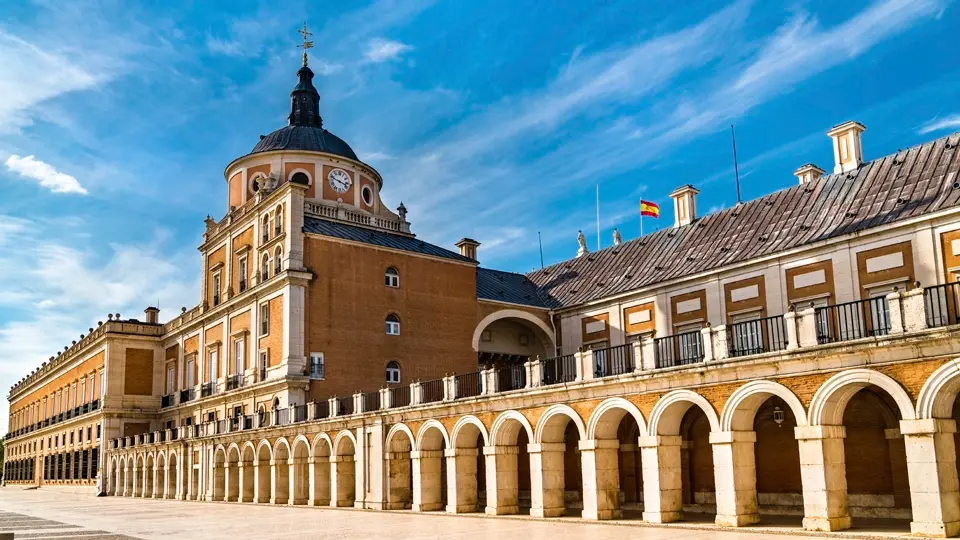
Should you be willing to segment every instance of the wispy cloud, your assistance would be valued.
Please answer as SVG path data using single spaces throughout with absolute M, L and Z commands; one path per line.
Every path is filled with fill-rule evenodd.
M 916 132 L 921 135 L 946 130 L 956 130 L 960 129 L 960 113 L 941 117 L 936 117 L 931 119 L 921 126 Z
M 88 194 L 86 190 L 75 177 L 58 171 L 52 166 L 42 161 L 38 160 L 32 155 L 24 157 L 14 154 L 9 157 L 5 162 L 7 168 L 23 177 L 39 182 L 41 186 L 45 187 L 56 193 L 63 193 Z
M 211 53 L 232 56 L 241 56 L 244 52 L 243 45 L 238 41 L 230 39 L 223 39 L 211 36 L 208 36 L 206 40 L 206 47 Z
M 380 63 L 399 59 L 405 53 L 413 49 L 413 47 L 398 41 L 394 41 L 381 38 L 374 38 L 369 41 L 364 56 L 367 61 L 373 63 Z

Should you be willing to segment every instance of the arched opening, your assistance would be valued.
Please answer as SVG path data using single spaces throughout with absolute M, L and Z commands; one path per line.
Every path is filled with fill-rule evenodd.
M 278 275 L 282 272 L 282 268 L 283 252 L 281 246 L 277 246 L 274 256 L 274 275 Z
M 890 518 L 898 520 L 909 520 L 912 515 L 904 440 L 899 428 L 900 412 L 892 397 L 877 386 L 869 385 L 855 393 L 842 413 L 846 436 L 843 441 L 846 470 L 848 508 L 855 527 L 869 525 L 869 518 Z M 905 521 L 901 526 L 908 529 L 908 525 Z
M 536 357 L 547 358 L 555 356 L 555 346 L 552 332 L 544 322 L 526 313 L 513 310 L 504 310 L 490 315 L 480 322 L 475 330 L 473 342 L 474 348 L 477 352 L 479 365 L 489 367 L 507 367 L 521 364 Z
M 147 456 L 145 463 L 144 476 L 144 488 L 142 497 L 146 498 L 150 498 L 154 496 L 154 488 L 155 462 L 152 454 Z
M 476 512 L 486 507 L 486 465 L 484 461 L 483 449 L 486 445 L 487 440 L 485 429 L 478 419 L 470 417 L 461 420 L 454 428 L 452 444 L 454 448 L 453 456 L 450 465 L 454 466 L 453 483 L 448 496 L 451 500 L 447 507 L 448 511 L 457 513 Z
M 258 447 L 257 452 L 255 466 L 256 485 L 255 486 L 255 503 L 266 503 L 270 502 L 271 496 L 271 480 L 272 472 L 271 461 L 272 457 L 270 448 L 268 444 L 264 442 Z
M 592 442 L 588 457 L 594 470 L 590 484 L 585 484 L 584 517 L 588 519 L 613 519 L 625 516 L 639 518 L 643 499 L 643 488 L 641 458 L 637 440 L 647 429 L 639 410 L 633 405 L 621 399 L 611 399 L 601 404 L 594 412 L 588 430 L 588 436 Z
M 492 447 L 486 451 L 486 470 L 493 472 L 487 476 L 487 497 L 486 514 L 499 515 L 525 513 L 530 513 L 531 505 L 531 484 L 530 461 L 528 448 L 531 441 L 532 430 L 522 415 L 513 410 L 500 416 L 495 423 L 491 433 Z
M 188 499 L 193 500 L 199 500 L 200 494 L 200 476 L 201 472 L 199 463 L 193 462 L 190 468 L 191 482 L 189 488 L 189 494 Z
M 116 495 L 121 496 L 126 496 L 128 493 L 128 489 L 126 481 L 126 461 L 120 461 L 117 466 Z
M 353 507 L 355 500 L 355 447 L 352 437 L 343 432 L 338 438 L 336 445 L 336 451 L 331 468 L 331 506 L 340 507 Z
M 309 444 L 304 440 L 300 439 L 294 445 L 292 470 L 291 471 L 293 482 L 291 487 L 292 493 L 292 503 L 296 505 L 302 505 L 306 504 L 310 494 Z
M 712 521 L 716 513 L 716 492 L 713 453 L 709 438 L 711 428 L 709 420 L 704 412 L 698 407 L 690 407 L 684 415 L 680 425 L 681 445 L 681 468 L 683 512 L 687 521 Z
M 226 458 L 225 452 L 221 447 L 215 451 L 213 476 L 212 483 L 212 501 L 224 501 L 225 488 L 226 488 L 225 462 Z
M 385 284 L 387 287 L 396 288 L 400 288 L 400 278 L 399 273 L 397 269 L 393 267 L 388 267 L 385 271 Z
M 255 495 L 255 485 L 256 481 L 255 476 L 256 471 L 254 467 L 256 456 L 254 448 L 248 445 L 243 447 L 241 455 L 241 461 L 239 465 L 239 481 L 240 485 L 239 502 L 255 502 L 254 493 Z
M 132 496 L 137 497 L 141 496 L 143 484 L 143 480 L 142 476 L 143 472 L 143 462 L 140 456 L 137 456 L 134 460 L 134 465 L 132 473 Z
M 582 424 L 572 409 L 567 408 L 553 412 L 547 411 L 538 428 L 538 451 L 530 453 L 531 474 L 539 476 L 541 489 L 533 489 L 531 514 L 537 517 L 580 516 L 583 506 L 582 475 L 580 447 Z
M 413 486 L 411 454 L 414 444 L 412 436 L 408 430 L 395 428 L 388 434 L 386 463 L 387 493 L 386 508 L 391 510 L 410 509 L 412 505 L 412 492 Z
M 226 469 L 226 479 L 225 500 L 229 502 L 240 502 L 239 496 L 240 494 L 240 460 L 239 449 L 235 446 L 228 449 Z
M 444 457 L 444 452 L 447 448 L 446 438 L 442 426 L 436 422 L 425 426 L 418 435 L 418 451 L 413 457 L 414 494 L 412 508 L 417 511 L 435 511 L 444 509 L 448 503 L 447 490 L 447 465 Z
M 314 479 L 309 504 L 316 506 L 325 506 L 330 504 L 331 500 L 331 445 L 329 439 L 325 436 L 321 436 L 316 439 L 314 443 L 313 454 L 313 471 Z
M 275 446 L 273 460 L 273 475 L 271 504 L 290 504 L 290 469 L 289 465 L 290 453 L 288 447 L 285 442 L 280 442 Z
M 269 256 L 267 253 L 263 253 L 261 260 L 261 266 L 260 277 L 261 281 L 265 281 L 269 279 L 270 271 L 270 263 Z
M 166 478 L 166 498 L 173 499 L 177 497 L 178 473 L 179 469 L 178 456 L 175 454 L 171 454 L 167 457 L 166 464 L 167 469 Z
M 386 382 L 389 384 L 400 384 L 401 380 L 401 369 L 400 364 L 396 361 L 391 360 L 387 363 L 386 368 Z
M 763 515 L 778 515 L 791 516 L 790 524 L 800 525 L 803 514 L 803 494 L 799 450 L 794 434 L 797 426 L 797 419 L 791 407 L 780 396 L 770 396 L 757 408 L 752 427 L 757 439 L 754 445 L 755 456 L 757 501 L 761 520 Z
M 400 319 L 395 313 L 391 313 L 386 316 L 385 325 L 385 329 L 386 335 L 400 335 Z

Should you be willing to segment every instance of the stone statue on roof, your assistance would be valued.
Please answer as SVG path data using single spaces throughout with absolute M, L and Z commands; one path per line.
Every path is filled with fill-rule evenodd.
M 614 228 L 613 233 L 613 241 L 615 246 L 618 246 L 622 244 L 622 237 L 617 228 Z
M 583 230 L 578 230 L 578 234 L 577 239 L 579 246 L 578 252 L 577 253 L 577 257 L 579 257 L 587 253 L 588 253 L 586 238 L 582 231 Z

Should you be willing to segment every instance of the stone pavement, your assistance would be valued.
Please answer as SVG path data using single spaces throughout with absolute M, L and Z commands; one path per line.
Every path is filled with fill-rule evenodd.
M 206 503 L 112 497 L 95 497 L 46 489 L 34 490 L 6 487 L 0 489 L 0 532 L 14 532 L 16 539 L 58 540 L 207 539 L 227 538 L 231 540 L 324 538 L 329 539 L 434 539 L 621 540 L 626 537 L 642 537 L 647 540 L 779 540 L 786 536 L 794 536 L 795 529 L 773 524 L 765 529 L 719 530 L 707 524 L 692 523 L 661 527 L 587 523 L 574 518 L 546 520 L 511 517 L 452 516 L 441 513 L 385 512 L 244 504 Z M 829 535 L 847 538 L 862 536 L 893 536 L 890 532 L 878 530 Z

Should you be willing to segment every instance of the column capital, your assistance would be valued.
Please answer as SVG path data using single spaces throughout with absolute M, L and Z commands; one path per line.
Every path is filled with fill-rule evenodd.
M 565 443 L 542 443 L 538 444 L 528 444 L 527 448 L 529 453 L 558 452 L 563 452 L 567 449 Z
M 493 445 L 489 446 L 483 446 L 483 455 L 514 455 L 519 454 L 519 448 L 514 445 Z
M 737 442 L 738 443 L 755 443 L 757 438 L 755 431 L 724 431 L 720 432 L 709 432 L 709 442 L 712 444 L 729 444 Z
M 939 433 L 953 433 L 957 432 L 956 421 L 952 419 L 948 419 L 930 418 L 932 419 L 900 420 L 900 431 L 902 435 L 931 435 Z
M 415 450 L 410 452 L 411 459 L 438 458 L 443 457 L 443 450 L 427 450 L 415 451 Z
M 448 448 L 443 451 L 444 457 L 450 457 L 471 456 L 475 457 L 479 455 L 479 450 L 476 448 Z
M 682 441 L 682 437 L 678 435 L 664 436 L 657 435 L 653 436 L 642 436 L 638 437 L 638 446 L 642 448 L 648 448 L 662 446 L 680 446 Z
M 816 425 L 812 426 L 799 426 L 795 427 L 795 438 L 799 440 L 824 439 L 842 439 L 846 437 L 845 426 L 839 425 Z
M 582 451 L 591 451 L 601 449 L 615 449 L 619 450 L 620 446 L 620 443 L 618 439 L 588 439 L 579 441 L 579 449 Z

